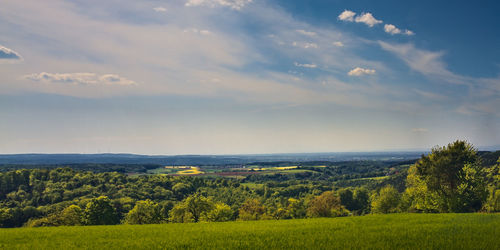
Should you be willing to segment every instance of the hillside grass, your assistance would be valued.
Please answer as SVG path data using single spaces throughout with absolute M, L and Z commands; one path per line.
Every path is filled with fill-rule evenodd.
M 0 229 L 0 249 L 72 249 L 76 248 L 99 249 L 230 249 L 346 249 L 500 249 L 500 214 L 395 214 L 391 215 L 373 215 L 357 217 L 309 219 L 274 221 L 263 221 L 185 224 L 139 225 L 93 226 L 42 228 L 26 228 Z

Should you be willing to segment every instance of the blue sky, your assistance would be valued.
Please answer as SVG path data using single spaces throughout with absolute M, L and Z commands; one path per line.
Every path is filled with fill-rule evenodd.
M 367 151 L 426 149 L 464 138 L 479 147 L 500 144 L 500 35 L 498 30 L 500 5 L 494 1 L 475 3 L 468 1 L 276 1 L 254 0 L 106 0 L 76 0 L 22 1 L 6 0 L 0 10 L 0 153 L 68 153 L 125 152 L 147 154 L 212 154 Z

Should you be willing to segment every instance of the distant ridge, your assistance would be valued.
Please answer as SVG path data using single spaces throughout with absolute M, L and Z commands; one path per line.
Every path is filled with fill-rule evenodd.
M 24 164 L 28 165 L 41 164 L 79 164 L 90 163 L 103 164 L 107 163 L 116 164 L 153 164 L 176 165 L 213 165 L 236 164 L 247 164 L 253 162 L 276 162 L 281 161 L 296 162 L 319 161 L 329 161 L 333 162 L 359 160 L 406 160 L 419 158 L 423 152 L 418 152 L 364 152 L 342 153 L 307 153 L 285 154 L 269 154 L 235 155 L 176 155 L 172 156 L 150 155 L 143 155 L 120 153 L 88 154 L 0 154 L 0 165 L 13 164 Z

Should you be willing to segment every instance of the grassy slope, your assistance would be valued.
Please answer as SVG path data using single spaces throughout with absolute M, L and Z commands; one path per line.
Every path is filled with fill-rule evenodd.
M 19 248 L 17 249 L 92 248 L 96 249 L 123 248 L 133 249 L 142 248 L 209 248 L 213 249 L 230 248 L 251 249 L 288 248 L 312 248 L 316 249 L 349 248 L 357 249 L 361 248 L 394 249 L 410 248 L 417 249 L 500 249 L 500 214 L 396 214 L 392 215 L 374 215 L 357 217 L 270 221 L 212 223 L 188 224 L 175 224 L 132 226 L 128 225 L 110 226 L 0 229 L 0 249 Z

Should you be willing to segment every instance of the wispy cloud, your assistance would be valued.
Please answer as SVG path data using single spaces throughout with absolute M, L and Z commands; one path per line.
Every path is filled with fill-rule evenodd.
M 84 85 L 96 85 L 100 84 L 109 85 L 136 85 L 135 82 L 115 74 L 106 74 L 100 75 L 93 73 L 51 73 L 41 72 L 43 73 L 38 73 L 26 75 L 23 78 L 34 81 L 44 82 L 51 83 L 62 83 Z
M 208 35 L 212 34 L 212 32 L 208 30 L 201 30 L 194 28 L 189 28 L 191 29 L 186 29 L 182 32 L 187 33 L 192 33 L 204 35 Z
M 297 62 L 296 62 L 293 64 L 297 67 L 312 68 L 317 68 L 317 65 L 315 64 L 301 64 Z
M 429 130 L 425 128 L 413 128 L 411 131 L 415 133 L 427 133 Z
M 412 44 L 393 44 L 381 41 L 378 42 L 382 49 L 392 53 L 405 62 L 411 69 L 416 71 L 429 77 L 434 77 L 450 83 L 463 84 L 467 83 L 467 79 L 448 70 L 442 58 L 444 54 L 442 51 L 436 52 L 418 49 Z
M 221 6 L 230 7 L 231 9 L 240 10 L 248 4 L 252 2 L 254 0 L 188 0 L 185 5 L 186 6 L 190 7 L 195 6 L 208 6 L 213 8 L 214 7 Z
M 302 47 L 306 49 L 311 48 L 315 48 L 315 49 L 319 48 L 318 44 L 314 43 L 306 42 L 302 43 L 298 42 L 293 42 L 292 45 L 296 47 Z
M 8 61 L 12 62 L 24 60 L 20 54 L 13 50 L 8 48 L 1 45 L 0 46 L 0 63 L 3 61 Z
M 357 76 L 368 75 L 372 75 L 376 73 L 377 72 L 373 69 L 368 69 L 357 67 L 348 72 L 349 77 L 350 76 Z
M 159 6 L 152 9 L 155 11 L 158 12 L 165 12 L 168 10 L 164 7 Z
M 299 29 L 295 31 L 298 32 L 300 34 L 308 36 L 316 36 L 316 32 L 308 31 L 302 29 Z
M 363 13 L 355 18 L 355 22 L 359 23 L 363 23 L 370 27 L 372 27 L 377 24 L 383 23 L 383 21 L 375 19 L 371 13 L 367 12 L 368 13 Z
M 414 35 L 414 32 L 411 31 L 406 29 L 407 30 L 402 31 L 394 25 L 390 24 L 385 24 L 384 27 L 384 31 L 392 35 L 397 34 L 402 34 L 410 36 L 410 35 Z
M 446 96 L 436 93 L 432 92 L 424 91 L 416 89 L 413 89 L 413 91 L 423 97 L 434 100 L 441 101 L 446 100 L 447 98 Z

